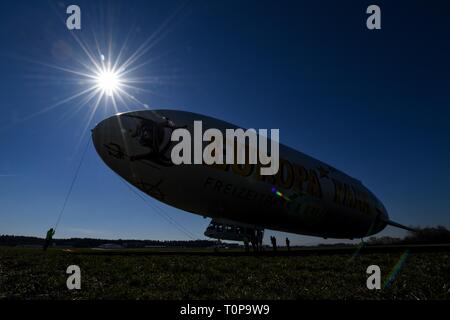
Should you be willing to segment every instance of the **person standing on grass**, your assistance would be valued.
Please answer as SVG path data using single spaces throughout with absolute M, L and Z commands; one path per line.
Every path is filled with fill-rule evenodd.
M 47 233 L 45 241 L 43 248 L 44 251 L 46 251 L 49 246 L 50 245 L 54 235 L 55 234 L 55 230 L 52 228 L 48 230 Z
M 273 248 L 273 251 L 277 251 L 276 238 L 273 236 L 271 236 L 271 240 Z
M 286 246 L 288 251 L 290 251 L 290 241 L 286 236 Z
M 263 251 L 262 240 L 263 242 L 263 232 L 261 230 L 257 229 L 257 234 L 258 248 L 259 250 L 257 251 Z

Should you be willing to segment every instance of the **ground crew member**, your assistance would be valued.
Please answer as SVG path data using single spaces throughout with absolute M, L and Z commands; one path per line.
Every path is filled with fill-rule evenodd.
M 47 233 L 43 249 L 45 252 L 51 243 L 53 237 L 55 233 L 55 230 L 52 228 L 48 230 Z
M 277 251 L 276 238 L 273 236 L 271 236 L 271 240 L 274 252 L 275 251 Z
M 286 236 L 286 246 L 288 251 L 290 251 L 290 241 Z

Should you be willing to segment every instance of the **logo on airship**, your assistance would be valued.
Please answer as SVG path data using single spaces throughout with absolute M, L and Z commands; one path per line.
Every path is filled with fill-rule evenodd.
M 134 118 L 139 120 L 130 136 L 137 140 L 140 145 L 148 149 L 148 151 L 144 153 L 132 155 L 128 158 L 131 162 L 141 160 L 147 160 L 166 167 L 173 166 L 174 164 L 171 159 L 167 154 L 172 146 L 171 136 L 174 130 L 187 127 L 185 126 L 176 126 L 173 121 L 166 118 L 161 122 L 154 121 L 150 119 L 134 115 L 124 115 L 127 117 Z
M 121 146 L 114 142 L 104 145 L 110 155 L 118 159 L 123 159 L 127 157 L 130 162 L 139 161 L 145 161 L 166 167 L 184 164 L 203 164 L 210 165 L 233 164 L 243 165 L 250 164 L 259 164 L 260 175 L 274 175 L 278 173 L 279 167 L 279 129 L 270 129 L 270 140 L 268 136 L 269 130 L 259 129 L 258 133 L 255 129 L 223 129 L 209 128 L 203 132 L 202 127 L 202 121 L 193 121 L 192 127 L 188 129 L 187 125 L 179 126 L 166 117 L 162 117 L 157 120 L 151 119 L 134 114 L 123 114 L 124 118 L 138 120 L 124 127 L 121 123 L 122 130 L 126 128 L 125 133 L 141 147 L 145 148 L 146 152 L 133 150 L 133 154 L 128 154 Z

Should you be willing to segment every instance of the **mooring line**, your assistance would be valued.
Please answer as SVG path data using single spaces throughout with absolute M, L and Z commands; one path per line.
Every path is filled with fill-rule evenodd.
M 76 181 L 81 167 L 88 149 L 89 143 L 90 145 L 91 140 L 89 137 L 85 147 L 80 160 L 74 176 L 71 182 L 68 192 L 65 197 L 64 202 L 55 225 L 54 230 L 56 231 L 57 228 L 60 222 L 62 216 L 64 212 L 69 199 Z

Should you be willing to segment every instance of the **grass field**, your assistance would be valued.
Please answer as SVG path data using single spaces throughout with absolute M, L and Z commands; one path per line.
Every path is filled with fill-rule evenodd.
M 382 286 L 402 255 L 401 253 L 384 253 L 362 254 L 353 259 L 351 254 L 290 256 L 217 256 L 213 254 L 199 255 L 164 255 L 126 254 L 97 253 L 89 250 L 79 250 L 77 254 L 65 252 L 59 249 L 52 249 L 46 253 L 36 249 L 14 248 L 0 248 L 0 298 L 15 299 L 415 299 L 450 299 L 450 252 L 426 253 L 410 253 L 391 285 L 380 290 L 368 290 L 366 286 L 367 275 L 366 268 L 373 264 L 380 266 L 382 275 Z M 66 268 L 73 264 L 81 266 L 82 286 L 81 290 L 69 291 L 66 286 Z

